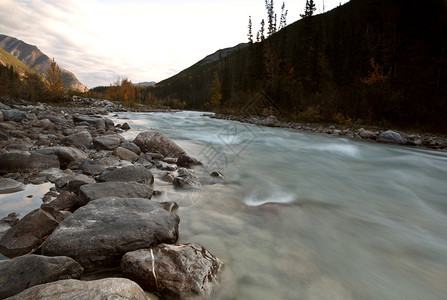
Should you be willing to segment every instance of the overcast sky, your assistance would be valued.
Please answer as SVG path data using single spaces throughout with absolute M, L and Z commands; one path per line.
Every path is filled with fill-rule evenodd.
M 51 58 L 55 59 L 61 66 L 73 72 L 83 84 L 90 88 L 100 85 L 108 85 L 120 77 L 126 77 L 134 82 L 163 80 L 190 66 L 207 55 L 224 48 L 234 46 L 247 40 L 247 31 L 248 17 L 252 16 L 254 32 L 259 31 L 261 19 L 266 17 L 264 0 L 193 0 L 189 1 L 175 0 L 0 0 L 0 33 L 15 37 L 27 43 L 35 45 Z M 303 13 L 306 0 L 289 0 L 284 2 L 288 11 L 287 23 L 290 24 L 299 19 L 299 14 Z M 344 0 L 325 0 L 325 12 L 348 1 Z M 323 0 L 316 0 L 318 14 L 323 11 Z M 275 9 L 279 18 L 282 1 L 275 1 Z

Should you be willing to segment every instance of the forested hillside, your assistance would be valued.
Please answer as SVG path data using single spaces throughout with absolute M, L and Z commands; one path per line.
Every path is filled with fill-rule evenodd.
M 204 65 L 196 65 L 152 87 L 151 92 L 157 99 L 177 99 L 191 109 L 205 109 L 237 114 L 242 113 L 245 106 L 260 93 L 269 98 L 279 117 L 310 122 L 336 122 L 348 124 L 352 122 L 370 122 L 378 124 L 408 127 L 447 132 L 447 2 L 443 0 L 351 0 L 350 2 L 325 14 L 304 18 L 288 26 L 260 42 L 255 42 L 217 61 Z

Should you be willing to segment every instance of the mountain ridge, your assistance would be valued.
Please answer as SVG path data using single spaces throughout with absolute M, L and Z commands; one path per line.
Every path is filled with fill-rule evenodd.
M 51 59 L 38 48 L 37 46 L 29 44 L 19 39 L 4 34 L 0 34 L 0 47 L 14 56 L 26 65 L 35 70 L 44 77 L 46 76 L 46 72 L 51 64 Z M 73 73 L 65 69 L 58 65 L 61 71 L 61 76 L 65 83 L 65 88 L 76 91 L 84 92 L 88 91 L 87 87 L 80 82 Z

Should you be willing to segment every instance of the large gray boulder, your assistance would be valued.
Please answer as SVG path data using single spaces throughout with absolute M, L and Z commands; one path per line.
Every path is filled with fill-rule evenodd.
M 87 184 L 80 187 L 79 194 L 79 198 L 81 205 L 84 205 L 90 202 L 90 201 L 106 197 L 134 198 L 142 198 L 149 199 L 152 197 L 153 191 L 148 185 L 134 182 L 115 182 L 107 182 Z
M 123 255 L 128 252 L 157 245 L 161 243 L 176 243 L 178 236 L 179 217 L 175 214 L 164 209 L 162 205 L 152 200 L 137 198 L 122 198 L 108 197 L 93 201 L 75 211 L 72 215 L 65 219 L 42 245 L 42 254 L 49 256 L 56 256 L 63 255 L 71 257 L 88 270 L 92 270 L 98 267 L 109 267 L 118 266 Z
M 8 178 L 0 178 L 0 194 L 15 193 L 13 192 L 21 191 L 25 189 L 25 185 L 22 183 L 12 179 Z
M 116 135 L 105 135 L 103 136 L 99 136 L 93 139 L 93 145 L 95 149 L 100 150 L 113 150 L 120 146 L 122 139 L 120 136 Z
M 183 299 L 190 297 L 209 297 L 214 287 L 218 281 L 218 276 L 223 266 L 223 262 L 200 245 L 196 244 L 170 245 L 166 244 L 162 244 L 148 249 L 142 249 L 127 253 L 122 257 L 121 268 L 125 276 L 136 282 L 147 291 L 159 293 L 159 294 L 168 298 Z
M 48 235 L 50 235 L 59 224 L 59 222 L 49 213 L 39 208 L 31 212 L 21 219 L 15 226 L 8 230 L 0 241 L 0 252 L 8 257 L 14 257 L 27 254 L 40 245 Z
M 13 110 L 2 110 L 3 117 L 4 121 L 9 121 L 20 122 L 25 119 L 26 119 L 26 115 L 24 112 L 17 110 L 11 109 Z
M 186 152 L 181 148 L 174 142 L 162 133 L 154 131 L 145 131 L 147 132 L 142 132 L 138 134 L 138 136 L 134 139 L 133 143 L 140 147 L 141 151 L 146 152 L 150 152 L 159 153 L 166 157 L 170 157 L 177 158 Z
M 39 153 L 5 153 L 0 155 L 0 173 L 21 172 L 42 171 L 46 169 L 53 168 L 60 168 L 59 158 L 55 155 L 46 155 Z
M 108 170 L 104 171 L 98 178 L 98 181 L 105 182 L 135 182 L 143 184 L 150 184 L 154 182 L 154 178 L 152 172 L 146 169 L 145 167 L 137 165 L 133 165 L 110 171 Z
M 13 259 L 0 261 L 0 297 L 1 299 L 15 295 L 27 289 L 36 285 L 67 279 L 79 279 L 84 269 L 75 261 L 71 258 L 62 256 L 58 257 L 49 257 L 38 255 L 24 255 Z
M 407 143 L 407 139 L 403 138 L 399 133 L 389 130 L 380 134 L 378 141 L 383 143 L 400 144 L 405 144 Z
M 91 147 L 93 139 L 92 138 L 91 134 L 87 131 L 83 131 L 69 136 L 63 138 L 62 143 L 66 144 L 67 145 L 72 145 L 76 147 L 84 147 L 88 148 Z
M 60 163 L 62 166 L 66 166 L 70 163 L 76 161 L 76 162 L 80 162 L 86 160 L 88 157 L 86 153 L 76 148 L 68 147 L 51 147 L 47 148 L 44 148 L 37 151 L 37 153 L 40 153 L 46 155 L 56 155 L 59 159 Z
M 273 116 L 266 117 L 265 119 L 261 120 L 256 123 L 258 125 L 270 127 L 275 127 L 280 125 L 280 124 L 276 117 L 272 115 Z
M 104 279 L 91 281 L 82 281 L 74 279 L 70 279 L 38 285 L 30 288 L 12 297 L 8 298 L 8 300 L 21 300 L 25 299 L 30 300 L 48 300 L 52 299 L 65 300 L 77 300 L 92 299 L 97 300 L 101 299 L 108 300 L 126 300 L 130 299 L 135 300 L 147 300 L 149 299 L 141 288 L 136 283 L 124 278 L 108 278 Z

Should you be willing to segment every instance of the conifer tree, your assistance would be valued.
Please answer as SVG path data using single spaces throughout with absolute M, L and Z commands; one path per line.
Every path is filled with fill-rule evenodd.
M 267 11 L 268 21 L 268 33 L 267 31 L 268 36 L 270 36 L 276 32 L 276 23 L 274 11 L 274 1 L 272 0 L 265 0 L 265 6 Z
M 279 30 L 286 27 L 287 26 L 287 22 L 286 20 L 288 12 L 289 11 L 285 9 L 285 3 L 283 2 L 281 9 L 281 15 L 280 19 Z
M 260 40 L 261 42 L 265 40 L 265 34 L 264 36 L 265 27 L 265 23 L 264 19 L 262 19 L 261 24 L 261 28 L 259 33 L 260 35 Z
M 312 0 L 306 0 L 306 3 L 305 10 L 304 14 L 300 14 L 301 18 L 304 18 L 311 17 L 316 9 L 316 6 L 314 1 Z
M 248 30 L 248 40 L 251 45 L 253 42 L 252 26 L 252 23 L 251 16 L 249 17 Z

